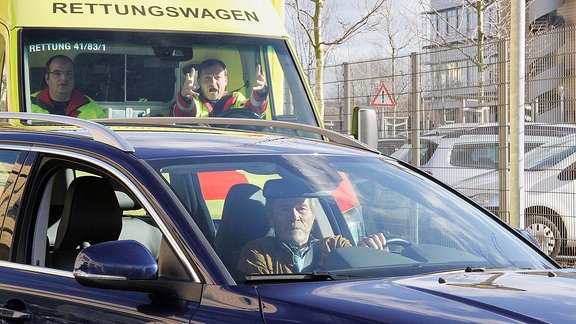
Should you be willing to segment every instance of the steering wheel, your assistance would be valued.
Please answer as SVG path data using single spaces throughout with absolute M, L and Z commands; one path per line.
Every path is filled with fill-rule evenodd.
M 261 119 L 261 117 L 256 113 L 250 110 L 242 108 L 233 108 L 226 111 L 220 113 L 215 116 L 215 117 L 228 118 L 237 118 L 256 119 Z
M 258 114 L 250 110 L 242 108 L 233 108 L 226 111 L 220 113 L 213 117 L 228 118 L 254 119 L 262 119 Z M 246 125 L 240 125 L 228 124 L 226 125 L 213 125 L 216 126 L 234 129 L 248 130 L 257 131 L 261 131 L 265 128 L 264 126 Z
M 386 247 L 388 247 L 389 251 L 395 253 L 399 253 L 406 248 L 412 246 L 412 243 L 403 238 L 398 236 L 393 236 L 395 237 L 386 237 Z

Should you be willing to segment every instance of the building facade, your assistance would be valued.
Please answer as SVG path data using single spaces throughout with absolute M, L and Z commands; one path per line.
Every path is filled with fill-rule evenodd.
M 505 105 L 506 99 L 500 86 L 504 73 L 501 64 L 508 61 L 506 45 L 501 42 L 509 38 L 510 0 L 431 0 L 431 10 L 425 14 L 429 32 L 426 61 L 432 73 L 429 82 L 434 90 L 424 93 L 424 105 L 432 111 L 437 124 L 456 122 L 487 122 L 496 120 L 498 107 Z M 576 43 L 573 30 L 576 26 L 576 0 L 530 0 L 526 5 L 526 88 L 527 120 L 547 122 L 575 122 L 574 103 L 576 87 L 575 76 Z

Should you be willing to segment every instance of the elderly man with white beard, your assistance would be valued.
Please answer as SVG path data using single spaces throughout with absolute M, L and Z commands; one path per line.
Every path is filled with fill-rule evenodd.
M 351 242 L 342 236 L 338 235 L 321 238 L 315 238 L 310 234 L 316 217 L 314 211 L 319 208 L 317 199 L 313 198 L 303 183 L 293 180 L 276 179 L 267 181 L 264 187 L 264 195 L 266 199 L 266 210 L 274 228 L 275 236 L 260 238 L 249 242 L 242 248 L 237 269 L 246 274 L 282 274 L 311 272 L 321 268 L 328 253 L 337 248 L 352 246 Z M 386 243 L 386 238 L 381 232 L 363 238 L 357 245 L 384 250 Z

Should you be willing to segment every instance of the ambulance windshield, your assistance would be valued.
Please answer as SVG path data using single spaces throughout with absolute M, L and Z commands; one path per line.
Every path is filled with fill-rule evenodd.
M 75 116 L 83 118 L 113 118 L 159 116 L 238 117 L 222 115 L 224 111 L 236 108 L 248 108 L 261 118 L 313 125 L 319 124 L 302 78 L 284 40 L 279 39 L 201 34 L 116 31 L 26 29 L 22 31 L 24 67 L 23 71 L 24 91 L 30 99 L 22 110 L 30 112 L 46 112 L 66 114 L 81 103 L 76 102 L 77 96 L 67 100 L 55 98 L 56 93 L 77 92 L 83 94 L 92 106 L 98 104 L 106 115 L 86 113 L 87 107 Z M 181 96 L 182 85 L 187 83 L 193 68 L 196 72 L 206 59 L 215 59 L 225 63 L 227 75 L 226 92 L 234 103 L 217 104 L 211 95 L 201 96 L 202 91 L 217 92 L 222 82 L 203 89 L 198 82 L 198 72 L 195 79 L 193 89 L 199 96 Z M 73 65 L 46 65 L 56 55 L 62 55 L 72 60 Z M 197 109 L 191 113 L 190 105 L 185 105 L 191 101 L 196 102 Z M 253 93 L 255 87 L 260 90 Z

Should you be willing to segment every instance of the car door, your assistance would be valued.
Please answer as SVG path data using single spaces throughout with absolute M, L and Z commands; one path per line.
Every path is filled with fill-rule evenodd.
M 82 286 L 75 280 L 71 269 L 58 269 L 50 266 L 49 259 L 53 249 L 50 229 L 54 226 L 52 218 L 59 213 L 63 216 L 66 212 L 59 208 L 60 202 L 67 206 L 68 192 L 60 192 L 60 187 L 66 188 L 70 183 L 70 177 L 88 176 L 98 178 L 90 171 L 101 170 L 97 165 L 91 166 L 85 162 L 76 164 L 69 158 L 30 153 L 18 173 L 18 164 L 14 164 L 6 181 L 8 185 L 2 194 L 2 244 L 2 252 L 0 264 L 0 319 L 6 321 L 28 320 L 35 323 L 96 323 L 111 322 L 115 323 L 188 322 L 199 305 L 199 296 L 197 302 L 157 298 L 153 298 L 151 294 L 144 292 L 93 288 Z M 0 164 L 0 168 L 4 167 L 4 173 L 8 172 L 9 164 Z M 0 150 L 0 161 L 5 157 Z M 101 180 L 106 174 L 102 173 L 98 175 Z M 64 173 L 64 181 L 58 177 Z M 139 229 L 137 233 L 146 233 Z
M 574 197 L 574 193 L 576 193 L 576 155 L 573 154 L 562 161 L 562 167 L 556 170 L 556 176 L 554 179 L 555 184 L 551 191 L 548 191 L 555 195 L 549 198 L 552 202 L 553 205 L 563 218 L 566 227 L 568 232 L 567 235 L 570 240 L 576 236 L 574 233 L 576 214 L 576 203 Z

